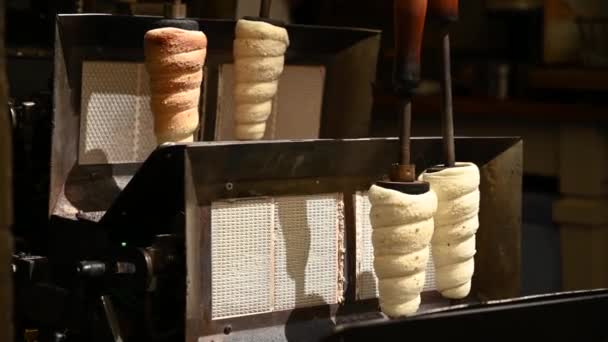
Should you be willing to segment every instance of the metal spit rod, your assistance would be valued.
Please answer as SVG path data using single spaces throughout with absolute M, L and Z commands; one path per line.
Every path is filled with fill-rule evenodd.
M 451 23 L 458 20 L 459 10 L 459 4 L 458 0 L 429 0 L 428 6 L 429 16 L 439 20 L 442 27 L 442 65 L 443 69 L 442 76 L 442 129 L 443 143 L 444 167 L 455 167 L 455 162 L 454 124 L 453 115 L 452 89 L 450 43 L 449 27 Z
M 411 99 L 404 99 L 400 104 L 401 109 L 401 113 L 399 114 L 401 123 L 400 128 L 400 165 L 410 165 L 411 161 L 411 124 L 412 108 Z
M 180 19 L 186 17 L 186 5 L 180 0 L 173 0 L 171 1 L 166 1 L 164 4 L 164 17 L 168 19 Z
M 259 15 L 259 17 L 264 18 L 269 18 L 270 16 L 270 10 L 272 1 L 270 0 L 261 0 Z
M 400 136 L 400 147 L 399 164 L 391 176 L 391 180 L 397 182 L 415 182 L 415 166 L 411 162 L 411 149 L 410 145 L 411 133 L 411 100 L 414 91 L 420 80 L 422 38 L 425 24 L 427 5 L 427 0 L 394 0 L 394 7 L 395 48 L 396 54 L 393 72 L 393 87 L 395 94 L 401 98 L 400 105 L 400 119 L 401 123 Z

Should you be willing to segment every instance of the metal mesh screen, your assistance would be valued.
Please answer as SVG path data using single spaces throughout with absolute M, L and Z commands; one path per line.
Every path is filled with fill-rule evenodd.
M 281 76 L 277 95 L 273 104 L 273 111 L 268 119 L 264 139 L 268 140 L 281 139 L 314 139 L 319 137 L 325 78 L 325 66 L 303 66 L 287 65 Z M 233 117 L 234 109 L 234 98 L 233 94 L 234 80 L 233 65 L 225 64 L 220 67 L 215 140 L 234 140 L 234 121 Z
M 338 231 L 342 198 L 340 194 L 231 200 L 213 203 L 211 217 L 212 318 L 215 319 L 326 304 L 336 304 L 341 296 L 338 292 L 339 286 L 338 254 L 339 246 Z
M 153 131 L 152 114 L 149 105 L 149 94 L 148 77 L 143 64 L 136 63 L 84 61 L 82 69 L 81 110 L 79 154 L 79 164 L 100 164 L 141 162 L 149 155 L 156 146 L 156 142 Z
M 212 206 L 211 218 L 212 224 L 211 233 L 212 249 L 211 253 L 212 273 L 212 318 L 219 318 L 267 312 L 272 309 L 271 300 L 269 293 L 271 283 L 270 278 L 272 269 L 271 256 L 272 248 L 271 243 L 273 228 L 273 204 L 271 199 L 256 199 L 252 200 L 241 200 L 234 202 L 215 202 Z
M 378 298 L 377 279 L 374 271 L 373 262 L 372 229 L 369 218 L 371 206 L 366 192 L 356 192 L 355 197 L 356 235 L 357 239 L 357 288 L 358 299 L 365 300 L 363 299 Z M 429 261 L 427 266 L 425 284 L 423 292 L 436 290 L 435 275 L 434 265 L 431 257 L 429 257 Z
M 152 111 L 150 107 L 150 100 L 149 77 L 145 70 L 145 66 L 142 64 L 138 66 L 139 70 L 139 79 L 141 83 L 139 89 L 140 93 L 138 102 L 139 106 L 139 110 L 136 117 L 136 126 L 134 138 L 135 156 L 135 162 L 143 162 L 157 146 L 157 141 L 154 132 L 154 119 Z
M 338 248 L 337 241 L 338 217 L 338 204 L 342 199 L 332 194 L 324 196 L 309 196 L 277 198 L 275 204 L 275 273 L 274 277 L 275 289 L 275 310 L 284 310 L 298 307 L 336 303 L 337 289 Z
M 377 279 L 374 271 L 373 262 L 372 231 L 369 216 L 371 205 L 367 197 L 358 192 L 355 196 L 355 202 L 357 249 L 357 293 L 359 299 L 378 298 Z

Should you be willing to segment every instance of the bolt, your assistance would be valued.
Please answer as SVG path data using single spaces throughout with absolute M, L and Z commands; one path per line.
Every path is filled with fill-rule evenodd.
M 226 325 L 224 328 L 224 333 L 225 335 L 229 335 L 232 331 L 232 329 L 231 325 Z
M 232 191 L 234 187 L 232 183 L 231 182 L 227 182 L 225 185 L 226 190 L 228 191 Z

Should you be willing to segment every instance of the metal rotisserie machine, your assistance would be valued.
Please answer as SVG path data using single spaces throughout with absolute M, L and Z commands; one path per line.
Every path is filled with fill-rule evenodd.
M 319 340 L 331 334 L 337 324 L 384 319 L 378 308 L 378 290 L 374 272 L 367 190 L 398 162 L 399 140 L 391 138 L 367 138 L 380 32 L 369 30 L 286 25 L 292 43 L 286 57 L 286 78 L 292 70 L 295 81 L 305 74 L 323 75 L 320 79 L 311 78 L 305 95 L 317 98 L 316 126 L 310 128 L 310 139 L 238 142 L 222 131 L 230 116 L 223 90 L 229 80 L 234 20 L 198 20 L 209 41 L 201 98 L 200 143 L 154 146 L 142 49 L 144 35 L 156 18 L 95 15 L 60 15 L 57 20 L 55 64 L 54 122 L 51 191 L 51 230 L 47 236 L 48 250 L 38 252 L 46 262 L 29 262 L 30 267 L 46 271 L 21 290 L 23 298 L 52 298 L 53 307 L 64 314 L 42 310 L 26 299 L 21 322 L 23 329 L 34 323 L 50 336 L 90 340 L 181 340 L 192 341 L 289 340 Z M 461 137 L 454 139 L 460 158 L 477 164 L 481 171 L 481 201 L 472 294 L 464 303 L 518 297 L 520 280 L 520 227 L 522 164 L 522 141 L 511 137 Z M 440 138 L 412 138 L 410 159 L 422 170 L 442 162 L 442 143 Z M 455 305 L 435 294 L 432 262 L 427 276 L 421 311 Z M 273 139 L 282 138 L 280 119 L 276 118 Z M 295 121 L 305 114 L 280 111 Z M 287 94 L 284 101 L 297 101 Z

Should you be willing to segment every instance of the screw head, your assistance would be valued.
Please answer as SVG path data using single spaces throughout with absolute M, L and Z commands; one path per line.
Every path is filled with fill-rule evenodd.
M 226 325 L 224 328 L 224 334 L 228 335 L 232 332 L 232 328 L 231 325 Z

